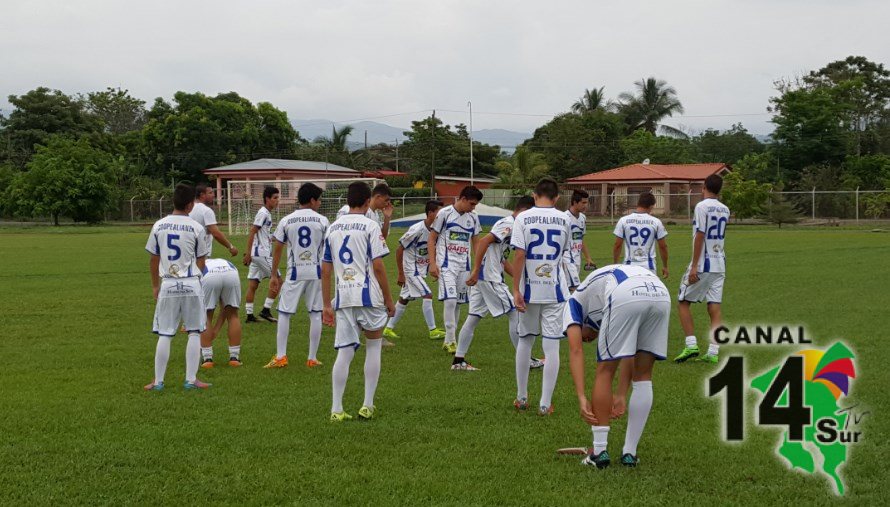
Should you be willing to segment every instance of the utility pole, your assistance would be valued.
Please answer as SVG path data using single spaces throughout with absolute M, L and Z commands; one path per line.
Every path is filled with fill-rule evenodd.
M 432 131 L 431 146 L 432 144 L 431 157 L 431 197 L 435 197 L 435 182 L 436 178 L 435 163 L 435 137 L 436 129 L 435 120 L 436 122 L 435 110 L 433 110 L 432 115 L 431 127 Z
M 471 101 L 468 101 L 469 113 L 469 131 L 470 151 L 469 149 L 470 157 L 470 185 L 474 185 L 474 169 L 473 146 L 473 137 L 472 114 L 472 105 Z
M 365 130 L 364 133 L 364 148 L 366 152 L 368 149 L 368 141 L 367 130 Z
M 399 170 L 399 143 L 398 139 L 395 139 L 395 169 L 397 173 Z

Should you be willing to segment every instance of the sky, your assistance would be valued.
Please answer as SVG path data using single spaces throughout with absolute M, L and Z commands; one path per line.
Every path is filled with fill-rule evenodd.
M 156 96 L 170 100 L 177 90 L 211 94 L 234 91 L 255 102 L 269 101 L 298 122 L 318 118 L 344 122 L 368 119 L 404 128 L 434 110 L 449 123 L 469 123 L 468 102 L 472 101 L 474 129 L 497 128 L 529 132 L 565 110 L 587 89 L 603 86 L 609 98 L 634 89 L 634 82 L 652 75 L 674 86 L 686 112 L 664 122 L 691 132 L 743 123 L 752 133 L 768 134 L 772 129 L 766 109 L 777 79 L 793 77 L 853 54 L 890 66 L 890 46 L 886 30 L 890 4 L 887 0 L 690 0 L 618 2 L 574 1 L 355 0 L 297 1 L 173 1 L 129 2 L 96 0 L 15 2 L 3 0 L 0 39 L 0 113 L 11 112 L 7 98 L 43 85 L 70 94 L 120 87 L 151 104 Z

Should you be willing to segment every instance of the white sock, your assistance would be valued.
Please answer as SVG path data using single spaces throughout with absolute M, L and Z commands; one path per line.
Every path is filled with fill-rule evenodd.
M 389 319 L 388 324 L 387 322 L 386 327 L 390 329 L 394 329 L 394 328 L 402 317 L 405 312 L 407 305 L 397 302 L 395 306 L 395 312 L 393 317 Z
M 481 318 L 475 315 L 468 315 L 460 330 L 457 349 L 455 357 L 464 358 L 473 340 L 475 328 L 481 320 Z
M 271 309 L 272 306 L 274 302 L 274 299 L 266 297 L 264 304 L 264 309 Z
M 454 343 L 457 327 L 457 321 L 456 314 L 458 310 L 457 301 L 454 299 L 448 299 L 444 301 L 444 322 L 446 335 L 444 341 L 446 343 Z
M 155 361 L 155 383 L 163 383 L 167 366 L 169 359 L 172 337 L 170 336 L 159 335 L 156 348 Z
M 338 354 L 332 369 L 333 391 L 332 407 L 331 412 L 336 413 L 343 412 L 343 408 L 342 401 L 349 373 L 350 364 L 355 354 L 355 348 L 352 346 L 349 346 L 338 349 Z
M 560 344 L 560 340 L 554 339 L 545 339 L 542 340 L 542 345 L 546 361 L 543 368 L 542 390 L 540 406 L 545 407 L 549 407 L 552 402 L 552 396 L 556 383 L 560 366 L 560 358 L 559 354 Z
M 283 312 L 279 312 L 277 325 L 276 344 L 276 358 L 286 357 L 288 341 L 291 315 Z
M 186 348 L 186 382 L 195 382 L 200 360 L 200 333 L 190 333 L 188 336 L 188 340 Z
M 308 359 L 313 360 L 317 360 L 317 353 L 319 348 L 322 331 L 322 312 L 309 312 L 309 318 L 310 322 L 309 329 L 309 354 Z
M 366 340 L 366 356 L 364 365 L 365 389 L 364 406 L 370 407 L 374 407 L 374 398 L 381 370 L 381 363 L 382 339 L 374 339 L 372 340 Z
M 229 354 L 230 358 L 240 359 L 240 349 L 241 349 L 240 345 L 236 346 L 229 346 L 228 351 L 229 349 Z
M 201 347 L 201 356 L 203 360 L 212 360 L 213 356 L 213 350 L 212 346 L 210 347 Z
M 532 350 L 536 337 L 531 335 L 519 339 L 516 349 L 515 362 L 515 368 L 517 383 L 517 399 L 528 398 L 528 390 L 529 364 Z
M 715 356 L 719 354 L 719 345 L 715 344 L 710 344 L 708 349 L 708 353 L 709 355 L 713 355 Z
M 632 383 L 633 389 L 628 404 L 628 419 L 623 453 L 628 453 L 636 456 L 638 444 L 644 430 L 653 402 L 653 393 L 652 380 L 648 381 L 635 381 Z
M 424 318 L 426 323 L 429 330 L 432 330 L 436 328 L 435 317 L 432 299 L 423 299 L 422 305 Z
M 508 325 L 510 329 L 508 331 L 511 342 L 515 350 L 519 342 L 518 326 L 519 320 L 519 312 L 515 310 L 508 313 L 508 317 L 509 321 Z
M 601 452 L 606 450 L 608 441 L 609 426 L 592 426 L 593 440 L 593 450 L 594 454 L 598 454 Z
M 696 336 L 692 335 L 690 336 L 686 336 L 685 341 L 686 347 L 693 347 L 697 346 L 697 341 Z
M 250 302 L 246 302 L 245 305 L 246 314 L 249 315 L 253 315 L 254 311 L 254 303 Z

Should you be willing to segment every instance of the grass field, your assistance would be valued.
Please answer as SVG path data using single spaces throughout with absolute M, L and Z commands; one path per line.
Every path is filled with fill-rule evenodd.
M 480 373 L 451 373 L 450 358 L 427 338 L 418 302 L 410 307 L 398 330 L 403 336 L 394 349 L 384 351 L 377 401 L 379 417 L 370 423 L 329 424 L 333 330 L 325 328 L 320 355 L 324 368 L 305 369 L 307 319 L 302 311 L 292 324 L 288 369 L 262 370 L 275 348 L 274 324 L 245 325 L 242 368 L 219 367 L 198 375 L 215 386 L 207 392 L 182 391 L 184 337 L 175 339 L 164 393 L 144 393 L 140 387 L 151 380 L 155 337 L 150 333 L 153 304 L 144 248 L 148 228 L 56 228 L 0 229 L 0 330 L 0 504 L 96 503 L 197 504 L 489 504 L 590 505 L 610 502 L 704 504 L 826 504 L 835 500 L 824 477 L 790 472 L 772 453 L 779 433 L 748 427 L 746 443 L 730 446 L 719 441 L 719 400 L 704 397 L 705 379 L 715 368 L 694 364 L 659 363 L 654 373 L 655 403 L 640 449 L 640 468 L 583 469 L 575 457 L 556 457 L 555 448 L 590 444 L 590 431 L 580 420 L 569 373 L 567 344 L 562 345 L 562 368 L 554 399 L 556 413 L 548 418 L 514 412 L 513 354 L 503 320 L 481 322 L 469 356 Z M 865 422 L 865 442 L 856 447 L 842 472 L 848 487 L 847 500 L 861 505 L 888 504 L 886 461 L 890 456 L 886 407 L 890 407 L 887 318 L 890 235 L 861 230 L 763 229 L 731 227 L 728 237 L 729 266 L 723 312 L 728 323 L 805 323 L 818 346 L 843 337 L 855 349 L 858 373 L 849 403 L 860 402 L 874 412 Z M 690 254 L 689 227 L 670 227 L 671 277 L 667 284 L 673 293 Z M 722 348 L 722 354 L 743 353 L 751 375 L 771 365 L 794 348 Z M 362 403 L 361 350 L 353 364 L 344 404 L 353 414 Z M 605 265 L 613 241 L 609 230 L 592 229 L 585 238 L 596 262 Z M 682 346 L 682 332 L 673 313 L 669 351 L 673 356 Z M 613 425 L 610 448 L 619 451 L 626 421 Z M 540 395 L 540 371 L 531 372 L 531 401 Z M 695 312 L 700 337 L 705 336 L 706 314 L 701 306 Z M 225 354 L 225 339 L 217 341 L 217 358 Z M 394 282 L 393 256 L 386 259 Z M 395 229 L 389 243 L 393 246 L 401 230 Z

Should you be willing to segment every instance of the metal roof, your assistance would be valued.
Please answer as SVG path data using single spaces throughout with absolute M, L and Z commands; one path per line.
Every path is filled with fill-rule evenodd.
M 256 172 L 290 170 L 299 171 L 316 171 L 320 172 L 331 171 L 360 174 L 358 171 L 331 163 L 312 161 L 281 159 L 274 159 L 264 158 L 251 161 L 243 162 L 230 165 L 207 169 L 203 172 L 218 171 L 258 171 Z

